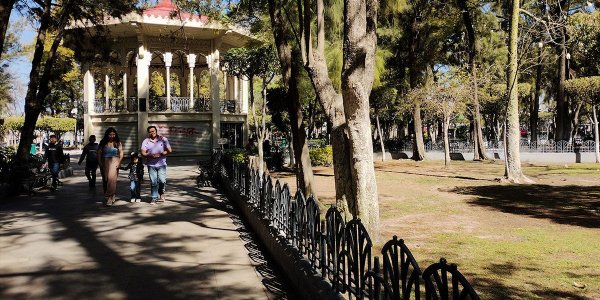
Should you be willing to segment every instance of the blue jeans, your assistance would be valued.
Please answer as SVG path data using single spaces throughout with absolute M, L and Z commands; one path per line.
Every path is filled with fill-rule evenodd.
M 131 200 L 132 199 L 137 199 L 141 198 L 140 193 L 140 182 L 138 181 L 131 180 L 130 183 Z
M 151 188 L 151 198 L 154 200 L 158 199 L 160 195 L 164 193 L 166 182 L 166 166 L 162 166 L 156 167 L 152 166 L 148 166 L 148 173 L 150 178 Z
M 50 163 L 48 167 L 51 174 L 52 180 L 52 187 L 55 188 L 57 187 L 58 183 L 58 177 L 60 169 L 60 167 L 59 163 Z

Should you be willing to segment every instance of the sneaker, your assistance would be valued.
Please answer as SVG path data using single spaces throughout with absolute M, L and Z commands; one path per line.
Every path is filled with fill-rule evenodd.
M 151 205 L 155 205 L 157 203 L 157 199 L 152 199 L 150 203 Z
M 161 194 L 159 198 L 158 202 L 165 202 L 166 199 L 165 198 L 164 194 Z
M 141 203 L 141 198 L 137 198 L 136 200 L 135 198 L 135 202 L 139 203 L 140 201 Z
M 130 201 L 130 203 L 134 203 L 135 202 L 135 198 L 131 198 Z

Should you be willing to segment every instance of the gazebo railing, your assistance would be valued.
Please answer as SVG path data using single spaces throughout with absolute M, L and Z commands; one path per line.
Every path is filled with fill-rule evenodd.
M 207 112 L 211 111 L 211 99 L 207 97 L 197 97 L 199 98 L 194 98 L 194 111 L 197 112 Z
M 101 113 L 105 112 L 105 107 L 106 99 L 102 98 L 95 98 L 93 104 L 94 104 L 93 111 L 96 113 Z
M 123 98 L 111 98 L 110 100 L 109 98 L 109 103 L 108 112 L 121 112 L 125 111 L 125 102 Z
M 127 100 L 127 111 L 130 112 L 137 112 L 138 110 L 138 101 L 137 97 L 133 96 L 135 97 L 128 97 Z
M 223 113 L 239 113 L 239 106 L 236 100 L 222 100 L 220 103 L 220 111 Z
M 190 107 L 190 97 L 171 97 L 171 111 L 174 112 L 188 112 Z M 160 98 L 164 98 L 165 103 L 166 103 L 166 97 L 162 97 Z

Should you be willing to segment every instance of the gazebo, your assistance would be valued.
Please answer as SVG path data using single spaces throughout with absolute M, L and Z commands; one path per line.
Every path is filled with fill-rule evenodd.
M 147 125 L 156 125 L 160 134 L 168 137 L 176 155 L 208 155 L 213 148 L 225 143 L 230 147 L 240 147 L 247 142 L 248 80 L 226 75 L 219 63 L 219 55 L 233 47 L 242 47 L 254 38 L 241 30 L 212 21 L 205 17 L 179 11 L 170 0 L 163 0 L 155 6 L 138 13 L 132 13 L 118 19 L 109 18 L 99 25 L 85 24 L 86 30 L 91 31 L 102 29 L 108 34 L 110 42 L 110 63 L 98 64 L 88 61 L 82 61 L 84 113 L 84 130 L 85 138 L 94 133 L 100 140 L 106 128 L 111 126 L 116 128 L 123 143 L 125 154 L 137 150 L 145 137 Z M 93 43 L 84 40 L 78 42 L 91 48 L 83 50 L 94 54 Z

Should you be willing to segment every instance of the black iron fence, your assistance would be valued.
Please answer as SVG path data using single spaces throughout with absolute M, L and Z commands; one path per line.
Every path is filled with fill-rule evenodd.
M 567 141 L 560 141 L 548 140 L 533 142 L 522 140 L 520 143 L 520 152 L 562 153 L 583 152 L 595 152 L 595 142 L 591 140 L 581 141 L 580 145 Z M 474 146 L 472 142 L 468 141 L 451 141 L 449 144 L 449 152 L 464 153 L 473 152 Z M 504 145 L 502 141 L 498 142 L 487 142 L 486 147 L 489 152 L 495 152 L 504 153 Z M 428 142 L 424 144 L 426 151 L 444 151 L 444 145 L 443 141 L 437 141 L 436 143 Z M 413 147 L 413 143 L 409 141 L 404 143 L 398 147 L 392 147 L 392 151 L 398 150 L 403 151 L 412 151 Z
M 283 185 L 269 176 L 260 176 L 258 171 L 224 157 L 220 151 L 214 151 L 213 159 L 214 174 L 219 174 L 222 184 L 227 184 L 252 206 L 261 217 L 269 221 L 277 240 L 294 246 L 300 255 L 304 255 L 311 263 L 313 271 L 329 281 L 334 289 L 352 299 L 479 299 L 476 292 L 454 264 L 448 264 L 444 258 L 422 270 L 403 240 L 395 236 L 385 244 L 379 256 L 372 257 L 372 241 L 360 219 L 355 218 L 346 223 L 337 207 L 330 207 L 322 220 L 322 213 L 314 197 L 305 197 L 299 189 L 293 198 L 287 183 Z

